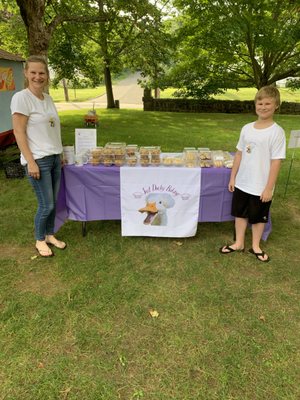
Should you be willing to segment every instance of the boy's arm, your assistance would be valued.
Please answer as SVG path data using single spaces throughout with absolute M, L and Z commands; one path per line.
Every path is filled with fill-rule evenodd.
M 266 186 L 260 197 L 261 201 L 263 202 L 267 202 L 272 200 L 273 193 L 275 185 L 279 172 L 281 164 L 281 159 L 274 159 L 270 161 L 272 162 L 271 163 L 268 181 Z
M 228 186 L 228 190 L 231 192 L 235 191 L 234 190 L 235 184 L 235 178 L 239 168 L 242 156 L 242 152 L 238 150 L 237 151 L 235 154 L 235 155 L 231 172 L 230 179 Z

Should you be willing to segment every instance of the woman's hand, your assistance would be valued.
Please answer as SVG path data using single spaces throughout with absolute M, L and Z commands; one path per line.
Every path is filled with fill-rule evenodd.
M 39 167 L 35 161 L 34 160 L 30 162 L 28 162 L 27 168 L 28 172 L 28 176 L 30 176 L 34 179 L 40 179 L 40 171 Z

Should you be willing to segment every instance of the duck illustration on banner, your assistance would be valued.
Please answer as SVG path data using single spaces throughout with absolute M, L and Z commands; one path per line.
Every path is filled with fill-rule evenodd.
M 146 213 L 146 217 L 143 222 L 145 225 L 158 226 L 167 226 L 168 222 L 167 209 L 174 207 L 175 203 L 174 198 L 170 194 L 164 193 L 152 193 L 147 195 L 145 199 L 146 203 L 144 207 L 137 210 L 142 213 Z

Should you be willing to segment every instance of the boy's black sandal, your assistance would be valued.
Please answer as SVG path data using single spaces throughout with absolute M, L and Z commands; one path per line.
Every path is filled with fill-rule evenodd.
M 270 257 L 263 251 L 259 253 L 254 252 L 253 248 L 250 248 L 249 251 L 250 253 L 255 255 L 258 260 L 262 262 L 268 262 L 270 261 Z M 267 258 L 265 259 L 263 259 L 263 258 L 266 254 Z M 261 256 L 262 258 L 260 258 Z

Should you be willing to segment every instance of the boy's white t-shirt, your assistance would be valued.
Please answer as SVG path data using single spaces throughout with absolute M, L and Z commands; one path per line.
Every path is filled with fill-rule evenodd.
M 39 159 L 51 155 L 62 153 L 61 133 L 59 117 L 55 106 L 51 97 L 47 94 L 43 92 L 44 99 L 42 100 L 38 99 L 29 89 L 24 89 L 14 95 L 11 101 L 11 114 L 18 113 L 28 116 L 28 120 L 26 132 L 28 140 L 29 147 L 33 155 L 34 159 Z M 26 166 L 27 162 L 22 153 L 21 156 L 21 164 Z
M 276 123 L 265 129 L 256 129 L 254 126 L 255 121 L 251 123 L 247 124 L 242 128 L 239 140 L 237 145 L 237 149 L 242 152 L 241 162 L 236 176 L 235 185 L 237 188 L 247 193 L 259 196 L 261 195 L 265 188 L 269 177 L 271 162 L 271 160 L 278 159 L 284 159 L 286 156 L 286 142 L 284 130 Z

